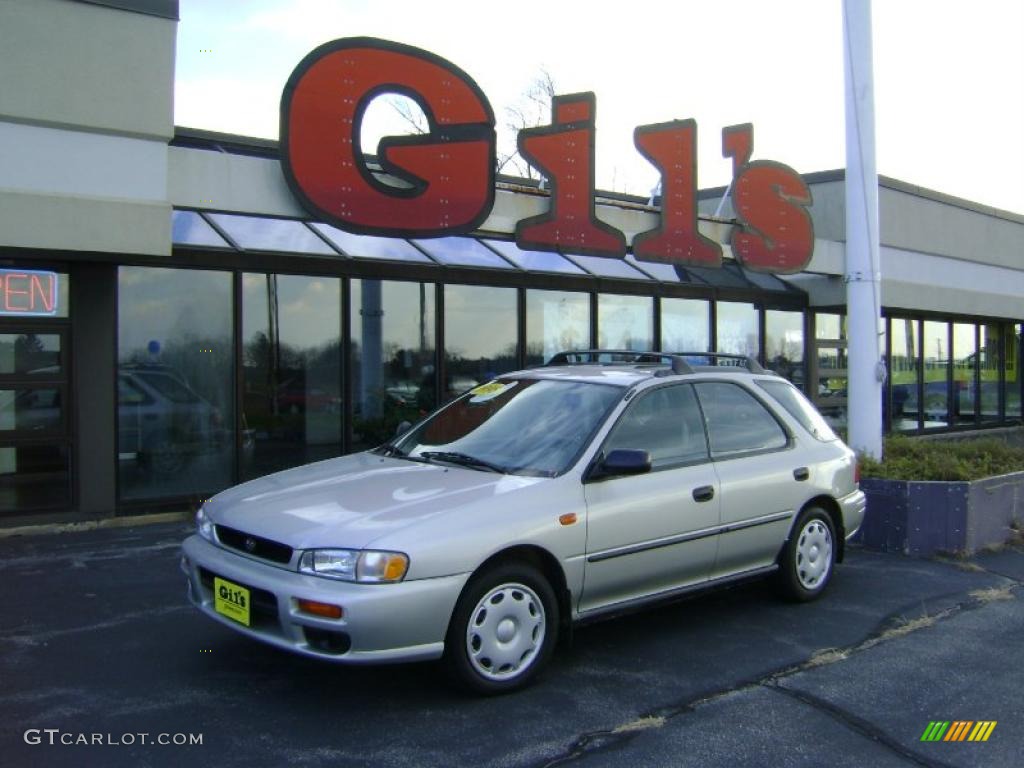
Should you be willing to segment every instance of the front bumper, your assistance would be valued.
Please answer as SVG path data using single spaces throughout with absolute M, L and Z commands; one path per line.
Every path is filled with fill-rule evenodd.
M 850 540 L 859 530 L 863 522 L 866 508 L 866 495 L 859 489 L 850 494 L 837 500 L 841 510 L 846 540 Z
M 181 566 L 188 579 L 189 600 L 206 615 L 239 632 L 272 645 L 304 655 L 344 663 L 400 662 L 438 658 L 443 654 L 445 633 L 457 600 L 470 574 L 466 574 L 388 584 L 355 584 L 306 575 L 230 552 L 194 535 L 184 541 Z M 214 611 L 212 580 L 215 575 L 251 589 L 252 619 L 249 628 Z M 304 614 L 296 608 L 299 598 L 343 606 L 343 617 L 336 620 Z

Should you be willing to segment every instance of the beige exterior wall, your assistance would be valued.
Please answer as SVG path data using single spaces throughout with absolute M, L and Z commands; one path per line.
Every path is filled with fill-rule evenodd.
M 4 82 L 0 92 L 0 246 L 62 250 L 170 255 L 170 204 L 167 199 L 167 143 L 173 135 L 173 100 L 176 21 L 72 0 L 5 0 L 0 3 L 0 71 Z

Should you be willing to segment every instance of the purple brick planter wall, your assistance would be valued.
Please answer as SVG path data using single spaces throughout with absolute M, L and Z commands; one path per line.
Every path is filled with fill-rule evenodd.
M 1011 524 L 1024 524 L 1024 471 L 970 482 L 922 482 L 863 478 L 860 485 L 867 495 L 867 508 L 864 524 L 853 541 L 869 549 L 902 553 L 914 556 L 929 556 L 939 551 L 972 553 L 986 546 L 1002 544 L 1012 535 Z

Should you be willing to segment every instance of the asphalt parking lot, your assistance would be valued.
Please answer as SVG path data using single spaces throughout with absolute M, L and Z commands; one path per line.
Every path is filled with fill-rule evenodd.
M 824 599 L 808 605 L 783 604 L 765 583 L 751 584 L 581 628 L 537 686 L 496 700 L 471 698 L 448 689 L 436 664 L 347 669 L 292 656 L 241 637 L 201 616 L 187 605 L 177 548 L 190 526 L 166 524 L 84 532 L 0 538 L 0 764 L 14 766 L 327 765 L 362 766 L 769 766 L 836 765 L 1017 766 L 1024 751 L 1024 607 L 1024 548 L 982 555 L 967 563 L 924 561 L 860 551 L 851 551 Z M 930 721 L 996 721 L 987 742 L 920 741 Z M 174 744 L 200 734 L 202 744 Z

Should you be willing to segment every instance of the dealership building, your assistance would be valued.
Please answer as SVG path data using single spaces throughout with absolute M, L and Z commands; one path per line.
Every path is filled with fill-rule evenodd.
M 285 180 L 278 142 L 177 127 L 172 124 L 177 0 L 17 0 L 0 4 L 0 455 L 0 525 L 81 520 L 193 506 L 215 491 L 266 473 L 370 447 L 394 435 L 395 428 L 493 375 L 542 363 L 556 351 L 588 348 L 737 353 L 753 356 L 802 388 L 836 426 L 846 424 L 844 172 L 811 173 L 802 177 L 813 197 L 814 254 L 804 272 L 784 276 L 749 270 L 733 259 L 728 244 L 735 220 L 725 188 L 699 193 L 700 233 L 725 245 L 722 267 L 682 267 L 636 259 L 520 249 L 513 238 L 517 221 L 546 212 L 551 192 L 523 179 L 498 177 L 490 215 L 472 232 L 439 238 L 390 237 L 349 233 L 310 214 Z M 915 434 L 1020 425 L 1022 330 L 1024 318 L 1024 217 L 882 177 L 880 183 L 881 295 L 887 375 L 882 406 L 885 430 Z M 657 226 L 660 201 L 598 192 L 595 215 L 632 239 Z

